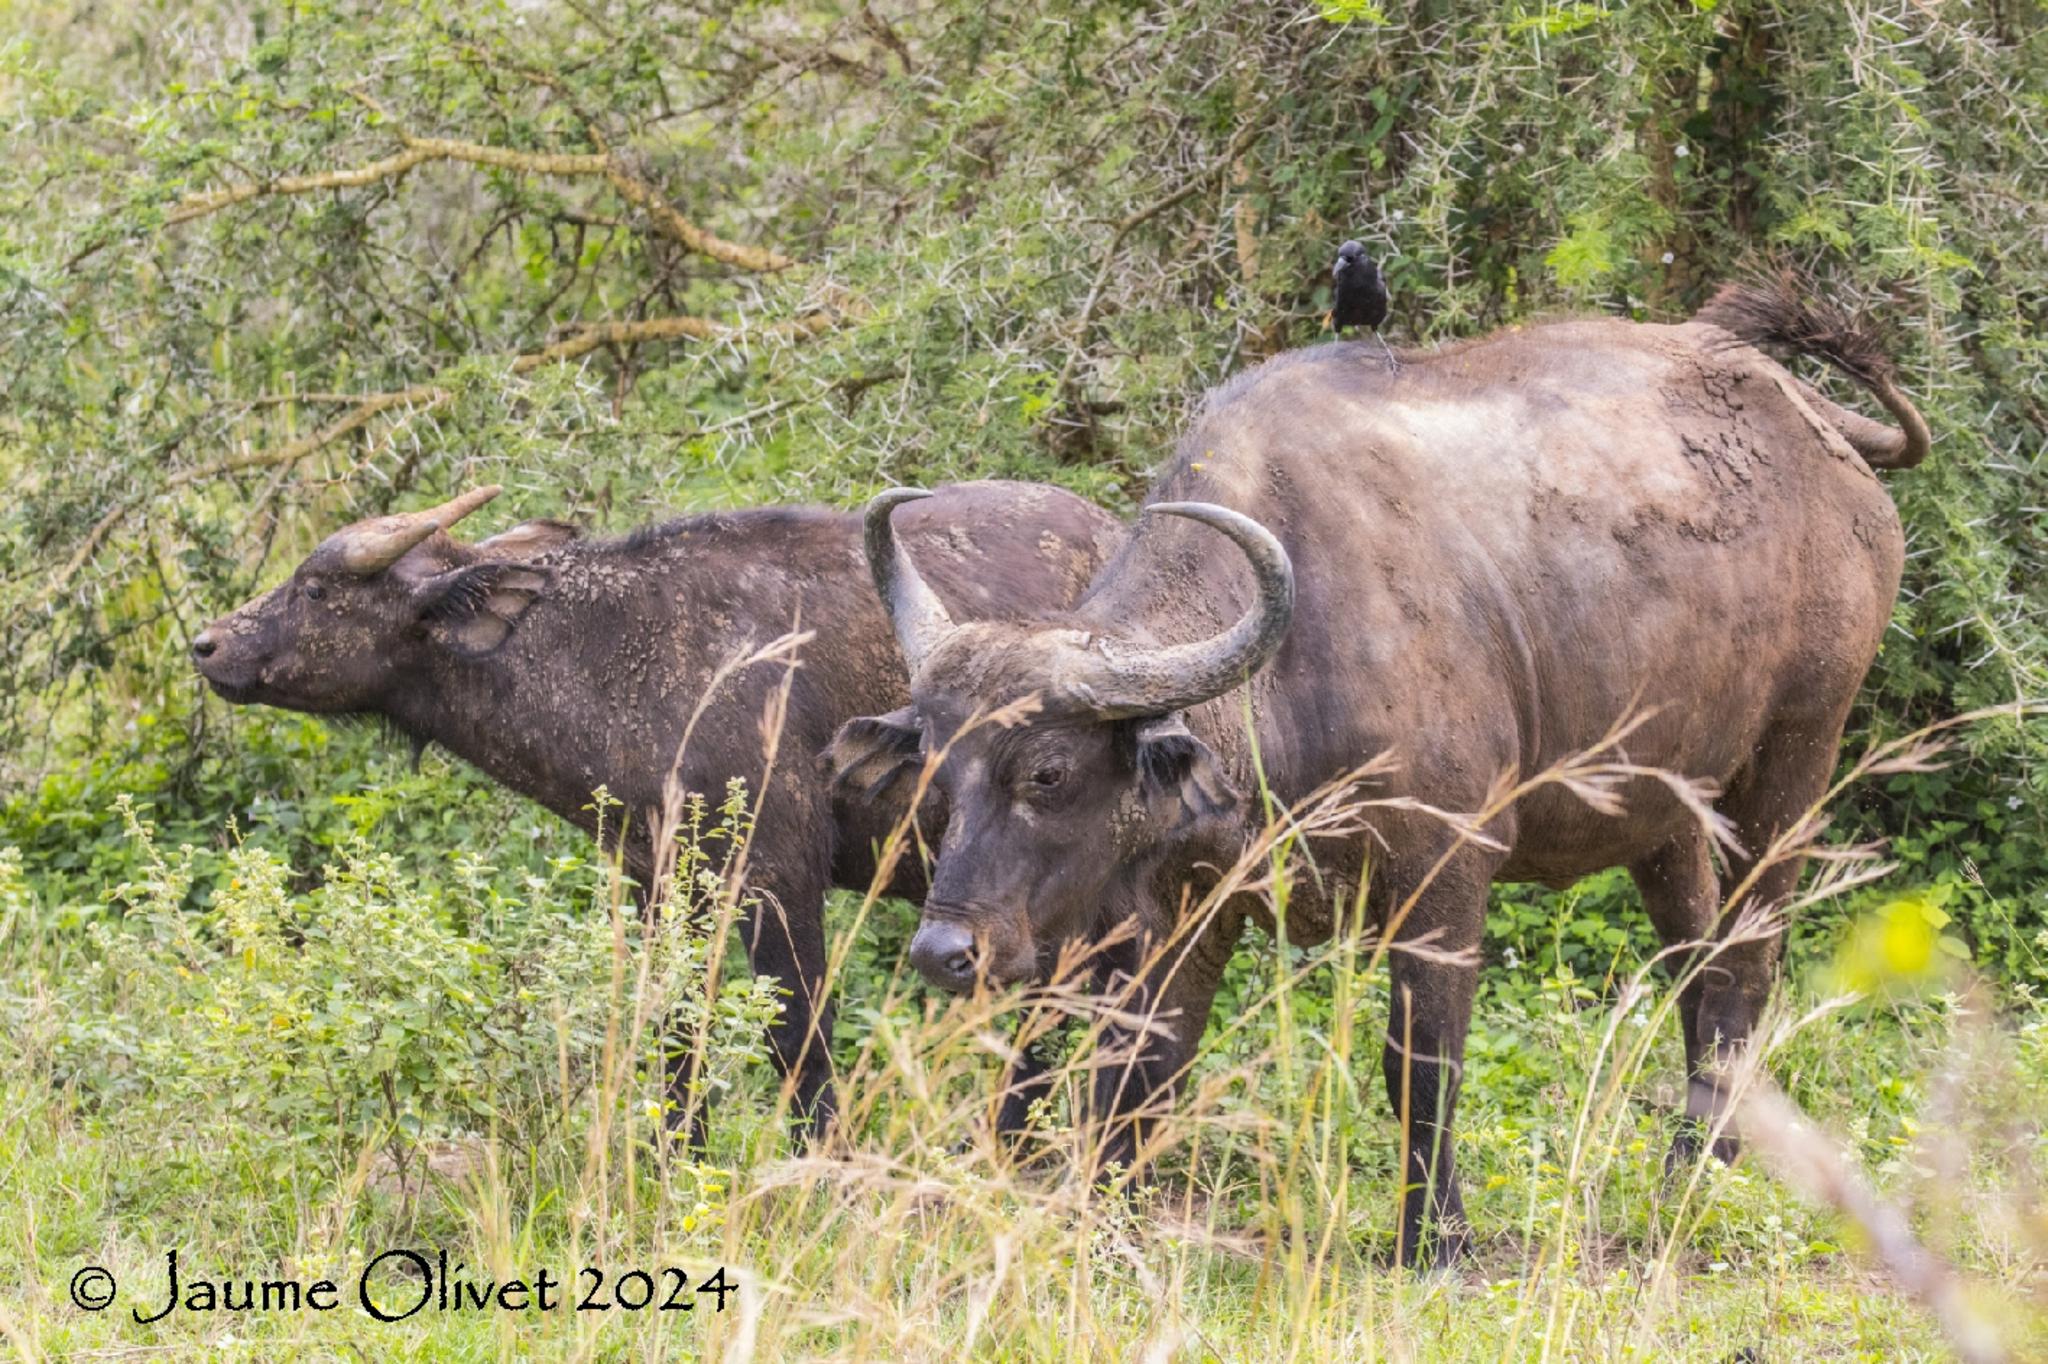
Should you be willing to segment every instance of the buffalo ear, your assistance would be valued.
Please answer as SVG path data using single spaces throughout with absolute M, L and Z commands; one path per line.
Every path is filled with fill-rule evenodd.
M 882 796 L 901 777 L 922 765 L 922 730 L 909 706 L 882 715 L 855 718 L 844 723 L 819 757 L 830 778 L 834 797 L 870 801 Z
M 578 539 L 581 533 L 576 526 L 554 519 L 538 519 L 521 523 L 476 543 L 474 550 L 486 559 L 504 562 L 525 562 Z
M 514 564 L 486 562 L 438 574 L 422 583 L 415 596 L 420 619 L 458 652 L 471 657 L 486 655 L 501 646 L 529 607 L 543 592 L 549 579 L 544 571 Z
M 1240 798 L 1225 777 L 1212 751 L 1189 731 L 1178 715 L 1143 722 L 1137 730 L 1137 764 L 1142 784 L 1149 795 L 1179 798 L 1185 820 L 1227 818 L 1237 810 Z

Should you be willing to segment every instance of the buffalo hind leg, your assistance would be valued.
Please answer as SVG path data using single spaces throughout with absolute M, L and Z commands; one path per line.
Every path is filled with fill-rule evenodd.
M 1714 1117 L 1713 1055 L 1703 1042 L 1698 1022 L 1705 983 L 1694 969 L 1702 947 L 1714 936 L 1722 889 L 1712 866 L 1706 834 L 1695 825 L 1629 869 L 1647 912 L 1666 950 L 1695 945 L 1695 950 L 1665 957 L 1665 971 L 1681 983 L 1677 1010 L 1682 1033 L 1688 1083 L 1685 1113 L 1666 1158 L 1666 1169 L 1674 1171 L 1692 1162 Z
M 1782 930 L 1759 935 L 1752 928 L 1758 911 L 1777 911 L 1793 897 L 1803 865 L 1802 858 L 1785 858 L 1760 870 L 1739 903 L 1716 923 L 1716 950 L 1700 972 L 1696 1019 L 1697 1045 L 1708 1062 L 1705 1086 L 1693 1085 L 1687 1111 L 1713 1134 L 1712 1154 L 1729 1162 L 1739 1153 L 1739 1143 L 1729 1120 L 1731 1075 L 1749 1044 L 1775 983 L 1783 940 Z M 1725 906 L 1773 841 L 1798 823 L 1827 789 L 1838 753 L 1842 716 L 1830 724 L 1801 730 L 1782 726 L 1765 740 L 1758 757 L 1716 805 L 1733 824 L 1744 853 L 1730 857 L 1720 894 Z

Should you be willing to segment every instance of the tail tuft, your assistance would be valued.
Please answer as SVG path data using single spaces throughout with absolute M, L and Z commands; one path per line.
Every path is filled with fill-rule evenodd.
M 1932 436 L 1923 417 L 1894 382 L 1894 366 L 1873 327 L 1836 304 L 1813 296 L 1796 273 L 1786 268 L 1774 276 L 1724 285 L 1694 319 L 1720 328 L 1734 339 L 1728 344 L 1775 345 L 1820 358 L 1854 379 L 1876 398 L 1899 425 L 1893 429 L 1840 406 L 1794 378 L 1807 402 L 1825 417 L 1874 469 L 1905 469 L 1919 465 L 1931 450 Z
M 1823 359 L 1871 389 L 1893 381 L 1892 361 L 1871 325 L 1832 302 L 1808 294 L 1789 270 L 1770 277 L 1725 284 L 1694 318 L 1716 326 L 1753 345 L 1779 345 Z

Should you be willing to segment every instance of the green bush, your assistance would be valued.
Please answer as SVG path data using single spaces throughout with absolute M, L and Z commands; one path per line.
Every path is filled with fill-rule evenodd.
M 722 1091 L 763 1055 L 763 1029 L 780 1008 L 778 982 L 758 980 L 707 991 L 721 867 L 706 851 L 742 833 L 729 808 L 706 825 L 700 804 L 682 878 L 709 879 L 648 931 L 605 865 L 558 857 L 508 895 L 493 887 L 493 868 L 458 854 L 438 881 L 422 882 L 362 843 L 342 849 L 311 890 L 294 891 L 294 869 L 272 852 L 231 839 L 226 851 L 159 847 L 153 828 L 122 801 L 122 826 L 141 870 L 109 893 L 120 913 L 91 921 L 54 998 L 7 997 L 13 1030 L 45 1038 L 50 1072 L 106 1128 L 174 1150 L 228 1151 L 240 1167 L 279 1180 L 352 1169 L 366 1152 L 385 1151 L 400 1165 L 431 1143 L 486 1137 L 526 1150 L 558 1122 L 588 1122 L 587 1091 L 616 1092 L 611 1105 L 643 1139 L 663 1109 L 663 1020 L 704 1049 L 703 1084 Z M 28 911 L 16 856 L 0 857 L 0 908 L 11 922 Z M 194 890 L 210 862 L 213 890 Z

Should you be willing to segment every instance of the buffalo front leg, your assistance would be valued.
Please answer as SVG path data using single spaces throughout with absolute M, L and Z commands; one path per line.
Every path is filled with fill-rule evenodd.
M 1090 1153 L 1092 1170 L 1105 1175 L 1121 1170 L 1127 1183 L 1138 1184 L 1145 1178 L 1144 1164 L 1156 1124 L 1172 1107 L 1196 1053 L 1227 964 L 1241 931 L 1241 918 L 1218 916 L 1189 941 L 1182 937 L 1146 952 L 1125 979 L 1135 981 L 1127 991 L 1110 991 L 1113 1006 L 1142 1020 L 1139 1028 L 1112 1026 L 1103 1028 L 1090 1104 L 1094 1130 Z
M 769 1053 L 788 1093 L 793 1136 L 812 1141 L 829 1129 L 836 1114 L 829 1048 L 834 1013 L 824 991 L 823 879 L 763 873 L 751 879 L 747 894 L 752 902 L 741 928 L 754 975 L 775 977 L 783 987 L 783 1010 L 768 1030 Z M 663 1021 L 667 1104 L 662 1125 L 670 1137 L 684 1140 L 692 1152 L 705 1150 L 710 1099 L 701 1086 L 703 1039 L 673 1016 Z M 652 911 L 651 894 L 643 889 L 635 893 L 644 916 Z
M 662 1115 L 662 1133 L 671 1140 L 680 1140 L 694 1153 L 703 1151 L 707 1141 L 708 1097 L 699 1092 L 699 1058 L 694 1039 L 673 1015 L 662 1020 L 661 1037 L 666 1105 Z M 651 926 L 659 902 L 652 889 L 652 878 L 643 864 L 635 867 L 632 898 L 644 923 Z
M 1477 983 L 1477 943 L 1483 925 L 1487 878 L 1474 869 L 1451 867 L 1419 899 L 1396 932 L 1390 955 L 1391 989 L 1382 1071 L 1391 1105 L 1400 1124 L 1403 1179 L 1395 1258 L 1402 1265 L 1449 1263 L 1463 1255 L 1469 1246 L 1469 1229 L 1455 1167 L 1453 1133 L 1465 1046 Z
M 1383 1071 L 1389 1097 L 1401 1126 L 1404 1178 L 1395 1259 L 1402 1265 L 1454 1262 L 1469 1246 L 1469 1229 L 1455 1167 L 1452 1127 L 1462 1072 L 1462 1055 L 1476 987 L 1476 968 L 1405 958 L 1396 947 Z
M 1050 1095 L 1054 1087 L 1052 1052 L 1057 1042 L 1058 1028 L 1042 1032 L 1026 1040 L 1021 1040 L 1031 1021 L 1027 1018 L 1019 1021 L 1019 1042 L 1015 1058 L 1007 1068 L 994 1126 L 998 1145 L 1013 1151 L 1021 1147 L 1030 1130 L 1033 1108 L 1042 1100 Z
M 782 1014 L 768 1029 L 770 1056 L 783 1081 L 792 1135 L 800 1144 L 817 1143 L 829 1132 L 837 1117 L 830 1048 L 835 1012 L 826 991 L 826 954 L 823 923 L 824 883 L 796 885 L 789 880 L 771 881 L 756 877 L 748 892 L 757 899 L 742 927 L 754 975 L 777 977 L 784 990 Z

